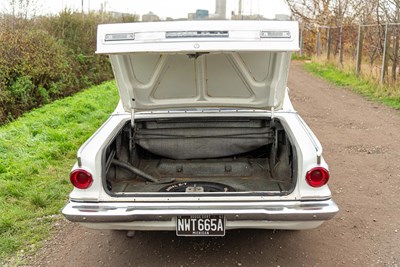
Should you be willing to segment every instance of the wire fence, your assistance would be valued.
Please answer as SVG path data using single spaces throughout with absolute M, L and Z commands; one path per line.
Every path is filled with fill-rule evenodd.
M 399 49 L 400 35 L 400 23 L 386 23 L 384 24 L 354 25 L 332 26 L 311 25 L 307 24 L 301 25 L 300 34 L 300 50 L 299 54 L 302 56 L 316 56 L 321 59 L 331 62 L 335 62 L 341 67 L 351 68 L 357 76 L 364 75 L 382 84 L 399 84 L 400 78 L 400 72 L 399 68 L 400 62 L 400 53 Z

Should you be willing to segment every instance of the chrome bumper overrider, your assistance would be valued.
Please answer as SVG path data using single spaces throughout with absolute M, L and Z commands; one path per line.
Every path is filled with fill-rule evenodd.
M 244 221 L 248 220 L 255 221 L 322 221 L 331 219 L 339 210 L 337 204 L 332 200 L 325 200 L 323 201 L 290 201 L 268 202 L 204 202 L 198 203 L 194 202 L 176 203 L 120 203 L 116 202 L 108 203 L 87 203 L 71 202 L 65 206 L 62 212 L 67 219 L 74 222 L 89 223 L 112 223 L 123 222 L 146 221 L 170 221 L 178 215 L 209 215 L 213 214 L 220 215 L 225 215 L 226 221 Z

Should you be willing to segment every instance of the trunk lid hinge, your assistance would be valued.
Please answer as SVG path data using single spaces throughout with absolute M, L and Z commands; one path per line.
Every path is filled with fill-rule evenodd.
M 133 130 L 135 122 L 134 121 L 135 117 L 134 119 L 135 115 L 135 113 L 134 109 L 131 109 L 131 127 Z
M 134 138 L 134 134 L 135 130 L 134 131 L 135 123 L 135 112 L 134 108 L 131 108 L 131 128 L 129 130 L 129 151 L 130 155 L 132 155 L 135 148 Z
M 131 110 L 131 127 L 133 130 L 134 126 L 134 122 L 135 110 L 136 103 L 135 105 L 135 98 L 132 98 L 131 107 L 130 106 Z
M 273 127 L 275 126 L 275 111 L 274 107 L 271 107 L 271 117 L 270 126 Z

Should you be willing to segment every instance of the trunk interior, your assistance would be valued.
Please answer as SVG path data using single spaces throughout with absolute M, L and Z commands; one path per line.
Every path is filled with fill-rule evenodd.
M 285 195 L 290 193 L 296 185 L 293 170 L 295 169 L 294 150 L 280 122 L 266 118 L 181 118 L 177 119 L 166 119 L 136 120 L 133 128 L 129 121 L 105 150 L 103 159 L 106 163 L 105 168 L 104 187 L 110 195 L 128 195 L 144 193 L 182 193 L 186 195 L 192 193 L 196 194 L 213 193 L 256 193 L 272 195 Z

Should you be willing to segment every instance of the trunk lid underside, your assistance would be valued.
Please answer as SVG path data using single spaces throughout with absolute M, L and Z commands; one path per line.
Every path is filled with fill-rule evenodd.
M 298 23 L 293 21 L 189 21 L 181 22 L 168 22 L 138 23 L 99 25 L 98 30 L 97 53 L 109 54 L 124 109 L 128 112 L 138 111 L 205 108 L 239 108 L 269 110 L 282 108 L 287 82 L 291 53 L 299 49 Z
M 183 108 L 247 108 L 268 110 L 272 108 L 279 109 L 282 105 L 287 82 L 290 57 L 290 52 L 251 52 L 243 53 L 209 53 L 171 54 L 127 54 L 110 56 L 121 97 L 122 103 L 125 111 L 138 110 L 176 109 Z

